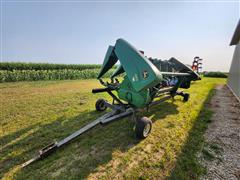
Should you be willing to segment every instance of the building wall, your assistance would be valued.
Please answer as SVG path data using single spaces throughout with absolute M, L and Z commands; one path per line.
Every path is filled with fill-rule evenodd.
M 240 101 L 240 41 L 236 46 L 233 57 L 229 73 L 228 81 L 228 85 L 233 92 L 238 98 Z

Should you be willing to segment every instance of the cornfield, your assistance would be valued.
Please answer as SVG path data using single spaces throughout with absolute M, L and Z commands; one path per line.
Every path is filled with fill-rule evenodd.
M 25 81 L 29 81 L 48 80 L 64 80 L 85 79 L 89 79 L 96 78 L 98 74 L 100 69 L 86 69 L 81 71 L 77 70 L 67 69 L 63 69 L 65 70 L 37 70 L 39 71 L 33 70 L 16 70 L 10 71 L 4 70 L 0 70 L 0 82 L 8 82 Z M 110 77 L 110 76 L 113 72 L 113 70 L 106 73 L 105 77 Z
M 32 63 L 14 62 L 1 62 L 0 65 L 0 70 L 6 70 L 10 71 L 17 70 L 59 70 L 68 69 L 79 70 L 92 69 L 96 69 L 101 67 L 101 65 L 97 64 L 59 64 L 41 63 Z
M 0 83 L 5 82 L 29 81 L 48 80 L 64 80 L 85 79 L 89 79 L 96 78 L 100 70 L 101 65 L 97 65 L 95 64 L 91 65 L 87 65 L 81 64 L 83 65 L 63 64 L 58 64 L 36 63 L 21 63 L 4 62 L 0 63 Z M 113 72 L 113 70 L 106 73 L 105 77 L 110 77 L 110 76 Z

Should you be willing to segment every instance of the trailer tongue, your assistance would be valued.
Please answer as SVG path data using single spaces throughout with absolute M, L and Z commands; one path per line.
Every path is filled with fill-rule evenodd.
M 144 109 L 148 111 L 151 106 L 156 105 L 177 95 L 182 96 L 184 101 L 188 101 L 189 97 L 188 93 L 176 91 L 180 88 L 184 88 L 186 89 L 190 87 L 190 82 L 192 81 L 201 80 L 200 76 L 191 69 L 174 58 L 164 61 L 156 59 L 149 59 L 123 39 L 117 39 L 115 46 L 109 46 L 109 47 L 104 60 L 103 65 L 98 76 L 100 83 L 106 87 L 98 89 L 93 89 L 91 93 L 99 93 L 106 92 L 112 97 L 113 101 L 110 103 L 103 99 L 98 100 L 95 105 L 97 111 L 104 111 L 109 107 L 112 111 L 102 116 L 81 128 L 77 131 L 65 138 L 57 142 L 52 143 L 40 150 L 36 156 L 23 164 L 22 167 L 25 167 L 34 162 L 45 158 L 67 143 L 96 126 L 104 124 L 130 116 L 132 116 L 135 122 L 135 132 L 137 137 L 142 139 L 147 137 L 151 131 L 152 127 L 152 123 L 150 119 L 146 117 L 138 117 L 136 114 Z M 119 59 L 120 65 L 111 77 L 111 82 L 104 82 L 101 78 Z M 122 82 L 115 78 L 118 75 L 126 72 Z M 116 95 L 112 92 L 114 91 L 118 94 Z
M 126 110 L 126 111 L 118 113 L 117 110 L 112 110 L 114 111 L 110 112 L 95 120 L 81 128 L 77 131 L 63 139 L 58 142 L 52 143 L 40 150 L 39 151 L 37 155 L 33 158 L 22 164 L 22 167 L 28 166 L 30 164 L 36 161 L 41 160 L 45 158 L 51 154 L 64 145 L 65 145 L 77 137 L 91 129 L 96 126 L 100 124 L 105 124 L 112 121 L 129 116 L 133 114 L 133 112 L 130 108 Z

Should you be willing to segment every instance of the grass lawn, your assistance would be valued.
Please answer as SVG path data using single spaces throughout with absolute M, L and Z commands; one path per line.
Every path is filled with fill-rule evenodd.
M 165 177 L 172 179 L 197 179 L 205 170 L 197 163 L 196 153 L 201 147 L 203 140 L 203 133 L 211 116 L 211 112 L 206 106 L 209 99 L 213 94 L 215 85 L 225 83 L 226 79 L 216 78 L 203 78 L 203 80 L 192 83 L 191 89 L 187 90 L 190 94 L 190 100 L 184 104 L 181 97 L 176 97 L 174 101 L 170 100 L 163 103 L 151 109 L 149 113 L 144 113 L 144 115 L 151 118 L 153 122 L 153 128 L 149 137 L 144 140 L 140 141 L 136 139 L 133 130 L 134 125 L 129 118 L 114 122 L 106 126 L 98 126 L 75 140 L 55 153 L 51 155 L 46 159 L 35 163 L 22 170 L 19 165 L 34 156 L 38 150 L 52 142 L 61 139 L 70 134 L 84 125 L 103 114 L 95 111 L 95 101 L 101 97 L 111 100 L 107 94 L 99 94 L 93 95 L 90 90 L 101 85 L 95 80 L 58 81 L 34 82 L 4 83 L 0 84 L 0 100 L 1 104 L 0 125 L 0 178 L 29 179 L 47 179 L 51 178 L 60 179 L 79 179 L 84 178 L 95 179 L 99 178 L 106 179 L 112 178 L 151 179 L 157 179 Z

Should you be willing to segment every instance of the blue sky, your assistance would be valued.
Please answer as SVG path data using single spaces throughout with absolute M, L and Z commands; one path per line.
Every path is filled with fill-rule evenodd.
M 2 61 L 14 61 L 37 62 L 83 64 L 102 63 L 108 45 L 114 45 L 117 38 L 124 38 L 137 48 L 145 51 L 145 55 L 162 59 L 167 59 L 174 57 L 186 63 L 191 64 L 193 57 L 197 55 L 203 58 L 203 64 L 204 70 L 215 70 L 228 71 L 231 62 L 234 46 L 230 47 L 229 44 L 240 15 L 239 10 L 240 6 L 238 1 L 224 2 L 142 2 L 67 2 L 13 1 L 2 1 L 2 40 Z

